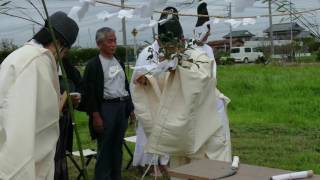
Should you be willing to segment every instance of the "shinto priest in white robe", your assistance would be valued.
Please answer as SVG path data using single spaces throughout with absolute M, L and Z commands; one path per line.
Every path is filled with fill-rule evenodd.
M 48 50 L 33 42 L 30 42 L 9 55 L 0 66 L 0 179 L 5 180 L 49 180 L 53 179 L 54 167 L 54 157 L 57 139 L 59 134 L 59 84 L 56 63 L 52 53 Z
M 137 120 L 136 137 L 136 141 L 134 154 L 133 161 L 133 166 L 144 166 L 149 164 L 153 164 L 158 165 L 158 163 L 161 165 L 168 165 L 169 160 L 169 156 L 168 154 L 162 155 L 158 157 L 154 157 L 152 154 L 144 152 L 144 148 L 148 140 L 145 134 L 143 127 L 142 121 L 138 118 Z M 151 45 L 143 49 L 139 55 L 135 66 L 140 67 L 146 65 L 152 65 L 152 64 L 156 65 L 157 64 L 153 62 L 158 62 L 159 49 L 159 45 L 157 41 L 153 41 L 155 42 Z M 130 86 L 132 95 L 134 93 L 134 89 L 133 87 L 135 86 L 134 82 L 139 75 L 139 70 L 134 70 L 133 74 L 132 74 Z M 153 57 L 149 60 L 147 60 L 150 55 Z
M 230 153 L 228 147 L 231 143 L 226 138 L 223 126 L 219 117 L 217 110 L 217 94 L 215 78 L 212 78 L 212 63 L 205 52 L 195 49 L 185 51 L 193 62 L 183 61 L 181 65 L 177 65 L 175 71 L 159 73 L 154 73 L 149 66 L 146 69 L 150 70 L 146 76 L 148 80 L 147 85 L 136 85 L 132 86 L 133 91 L 132 95 L 135 107 L 135 112 L 138 119 L 142 121 L 143 128 L 148 139 L 145 149 L 146 152 L 156 154 L 169 154 L 173 157 L 184 157 L 192 159 L 202 159 L 206 158 L 225 161 L 229 161 Z M 184 164 L 177 162 L 174 166 Z M 143 69 L 138 67 L 136 71 Z

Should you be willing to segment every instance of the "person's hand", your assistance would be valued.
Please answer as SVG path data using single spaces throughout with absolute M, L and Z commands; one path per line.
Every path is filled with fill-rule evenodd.
M 177 70 L 175 68 L 174 70 L 171 66 L 168 70 L 169 72 L 173 73 Z
M 167 59 L 166 58 L 163 54 L 162 56 L 159 56 L 159 62 L 161 62 Z
M 136 121 L 136 117 L 134 112 L 132 111 L 130 114 L 130 120 L 129 124 L 131 125 L 135 125 Z
M 141 75 L 137 77 L 134 82 L 136 84 L 146 85 L 148 80 L 147 79 L 145 75 Z
M 71 99 L 72 103 L 75 108 L 78 107 L 79 104 L 81 100 L 81 95 L 79 94 L 71 94 L 73 95 L 69 94 L 71 95 Z
M 101 132 L 102 134 L 104 130 L 103 121 L 99 113 L 100 112 L 94 112 L 93 115 L 93 129 L 94 129 L 96 133 L 100 134 Z

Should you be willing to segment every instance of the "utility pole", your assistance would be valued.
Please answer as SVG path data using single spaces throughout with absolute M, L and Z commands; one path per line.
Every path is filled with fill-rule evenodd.
M 91 33 L 90 28 L 88 28 L 88 32 L 90 40 L 90 44 L 89 48 L 93 46 L 93 43 Z
M 132 32 L 131 32 L 134 38 L 134 59 L 136 62 L 137 58 L 137 42 L 136 37 L 138 33 L 137 29 L 135 27 Z
M 293 25 L 292 10 L 292 5 L 291 0 L 290 1 L 290 19 L 291 27 L 290 31 L 291 30 L 290 35 L 291 45 L 293 41 Z
M 122 26 L 123 40 L 123 44 L 125 48 L 125 58 L 127 66 L 127 72 L 129 75 L 129 68 L 128 55 L 127 44 L 126 29 L 126 21 L 124 16 L 122 19 Z M 124 0 L 121 0 L 121 6 L 123 10 L 124 8 Z
M 291 59 L 289 60 L 293 60 L 295 59 L 294 55 L 294 51 L 293 47 L 294 49 L 293 42 L 293 25 L 292 10 L 292 4 L 291 0 L 290 1 L 290 24 L 291 24 L 290 29 L 291 27 L 290 31 L 291 30 L 290 34 L 290 38 L 291 42 L 290 43 L 291 45 L 290 50 L 291 48 L 290 53 L 290 57 Z
M 35 24 L 32 24 L 32 28 L 33 36 L 35 35 Z
M 152 29 L 153 40 L 155 40 L 156 33 L 155 32 L 155 28 L 153 26 Z M 152 21 L 154 19 L 152 14 L 151 19 Z
M 273 30 L 272 15 L 272 8 L 271 6 L 272 0 L 270 0 L 268 1 L 269 11 L 269 27 L 270 25 L 269 29 L 270 43 L 270 55 L 271 59 L 274 53 L 274 49 L 273 38 Z
M 231 49 L 233 45 L 232 42 L 233 38 L 232 37 L 232 26 L 230 23 L 230 27 L 229 42 L 229 46 L 230 46 L 229 51 L 231 54 Z M 228 7 L 229 14 L 228 15 L 231 20 L 232 14 L 232 4 L 230 1 L 229 5 L 229 9 Z

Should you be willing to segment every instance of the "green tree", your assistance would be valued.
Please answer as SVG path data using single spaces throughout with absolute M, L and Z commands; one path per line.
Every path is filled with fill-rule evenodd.
M 13 51 L 19 47 L 15 45 L 12 40 L 7 39 L 3 39 L 0 43 L 0 65 L 2 61 Z

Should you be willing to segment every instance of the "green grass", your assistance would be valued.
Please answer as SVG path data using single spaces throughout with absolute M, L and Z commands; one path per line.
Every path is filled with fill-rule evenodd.
M 230 122 L 232 141 L 233 155 L 239 155 L 242 163 L 252 164 L 290 170 L 306 170 L 311 169 L 320 175 L 320 65 L 313 65 L 278 66 L 272 65 L 251 65 L 218 66 L 218 88 L 227 96 L 232 100 L 228 107 L 228 111 Z M 80 133 L 84 148 L 95 148 L 95 142 L 90 140 L 86 118 L 84 114 L 78 113 L 77 118 Z M 129 170 L 124 171 L 124 179 L 140 179 L 141 175 L 137 169 L 133 168 Z M 70 171 L 71 179 L 75 179 L 76 170 L 70 165 Z M 89 167 L 89 174 L 91 180 L 94 164 L 94 160 Z M 128 160 L 129 156 L 125 152 L 124 161 L 124 165 Z M 128 135 L 134 134 L 133 128 L 128 129 Z M 130 148 L 134 148 L 133 143 Z M 153 179 L 149 177 L 145 179 Z

